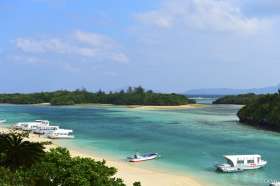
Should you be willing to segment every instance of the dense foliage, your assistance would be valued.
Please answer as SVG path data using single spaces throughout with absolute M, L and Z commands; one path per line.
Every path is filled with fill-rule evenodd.
M 272 94 L 262 95 L 258 97 L 258 99 L 253 100 L 244 107 L 238 112 L 238 116 L 241 122 L 242 122 L 255 126 L 263 128 L 275 130 L 280 131 L 280 90 L 278 93 Z
M 194 101 L 189 99 L 185 96 L 172 93 L 172 94 L 155 93 L 151 91 L 146 91 L 141 87 L 137 87 L 133 88 L 129 87 L 127 91 L 122 90 L 118 92 L 111 93 L 106 93 L 102 91 L 95 92 L 95 93 L 84 90 L 69 91 L 63 90 L 64 91 L 47 92 L 24 94 L 15 93 L 17 94 L 0 94 L 0 103 L 23 104 L 29 104 L 50 103 L 53 105 L 71 105 L 75 104 L 96 103 L 105 104 L 128 105 L 181 105 L 190 103 L 194 103 Z
M 0 185 L 3 186 L 79 186 L 77 185 L 86 186 L 125 186 L 122 180 L 114 177 L 117 171 L 114 167 L 107 167 L 104 160 L 102 161 L 96 161 L 90 158 L 72 157 L 67 149 L 61 148 L 51 149 L 50 152 L 44 152 L 42 146 L 38 146 L 34 147 L 33 145 L 37 145 L 39 144 L 27 141 L 23 141 L 21 136 L 12 134 L 0 134 L 0 145 L 7 143 L 7 137 L 11 138 L 15 138 L 18 140 L 12 139 L 12 141 L 18 141 L 20 145 L 5 145 L 11 150 L 5 150 L 5 147 L 1 148 L 0 155 L 1 164 L 0 167 Z M 138 182 L 135 182 L 135 185 L 142 185 Z M 28 143 L 29 148 L 27 148 L 25 142 Z M 20 156 L 18 155 L 22 152 L 24 153 Z M 13 154 L 8 152 L 13 151 Z M 15 163 L 18 166 L 14 166 Z M 14 157 L 12 156 L 18 154 Z
M 43 149 L 44 149 L 42 144 L 38 143 L 33 143 L 28 141 L 24 141 L 21 135 L 21 134 L 16 133 L 13 133 L 9 134 L 1 134 L 0 137 L 0 165 L 1 165 L 8 168 L 12 170 L 16 170 L 20 167 L 24 167 L 28 168 L 29 167 L 33 164 L 38 161 L 43 157 L 44 153 Z
M 232 95 L 221 97 L 214 101 L 213 104 L 231 104 L 246 105 L 250 103 L 251 102 L 253 102 L 261 96 L 262 95 L 257 95 L 253 93 L 249 93 L 249 94 Z

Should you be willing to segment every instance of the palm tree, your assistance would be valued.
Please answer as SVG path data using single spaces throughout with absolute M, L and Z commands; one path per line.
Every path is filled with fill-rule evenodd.
M 23 136 L 19 134 L 14 133 L 10 133 L 8 134 L 0 134 L 0 163 L 4 166 L 5 166 L 9 168 L 13 171 L 20 167 L 29 167 L 39 160 L 44 154 L 44 148 L 42 144 L 23 140 Z

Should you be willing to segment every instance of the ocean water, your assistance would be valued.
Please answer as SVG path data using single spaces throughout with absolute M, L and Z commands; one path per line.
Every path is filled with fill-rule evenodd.
M 70 128 L 74 130 L 76 138 L 72 140 L 61 140 L 60 143 L 66 146 L 70 146 L 100 154 L 109 155 L 121 161 L 125 161 L 125 157 L 136 152 L 156 152 L 160 153 L 162 157 L 158 160 L 146 162 L 136 165 L 141 166 L 161 169 L 167 172 L 172 172 L 185 173 L 212 185 L 216 186 L 267 186 L 270 180 L 280 180 L 280 134 L 268 131 L 258 130 L 248 126 L 240 124 L 236 116 L 239 106 L 229 105 L 208 105 L 208 107 L 183 110 L 153 110 L 133 109 L 124 107 L 112 106 L 64 106 L 60 107 L 44 106 L 10 105 L 0 105 L 0 119 L 6 119 L 9 125 L 16 122 L 23 121 L 28 121 L 38 119 L 46 119 L 65 128 Z M 268 161 L 268 165 L 262 169 L 239 173 L 223 174 L 215 172 L 214 165 L 223 161 L 223 155 L 228 154 L 253 154 L 259 153 Z

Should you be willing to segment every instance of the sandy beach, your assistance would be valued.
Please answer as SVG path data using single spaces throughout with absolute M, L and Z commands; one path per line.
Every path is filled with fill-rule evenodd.
M 104 159 L 106 160 L 108 166 L 112 166 L 117 168 L 118 172 L 116 176 L 123 179 L 126 185 L 131 186 L 136 181 L 140 181 L 143 186 L 153 186 L 157 185 L 164 186 L 200 186 L 204 185 L 190 176 L 166 171 L 168 170 L 158 170 L 140 167 L 139 168 L 138 164 L 125 162 L 120 160 L 114 160 L 108 157 L 104 158 L 92 153 L 70 148 L 68 148 L 72 156 L 89 157 L 100 161 Z M 28 140 L 35 142 L 45 142 L 49 141 L 53 143 L 49 145 L 45 145 L 46 150 L 60 146 L 59 144 L 59 140 L 53 140 L 34 134 L 30 134 Z M 10 130 L 4 127 L 0 127 L 0 132 L 7 132 Z
M 90 106 L 101 107 L 107 108 L 105 107 L 110 107 L 115 106 L 113 107 L 129 108 L 134 109 L 151 110 L 175 110 L 186 109 L 199 108 L 207 106 L 208 105 L 202 104 L 188 104 L 184 105 L 168 106 L 162 106 L 144 105 L 146 106 L 140 105 L 122 105 L 104 104 L 94 104 L 91 103 L 87 104 L 77 104 L 73 106 Z M 50 104 L 49 103 L 45 103 L 43 104 L 33 104 L 35 105 L 46 106 L 50 106 Z
M 107 163 L 107 165 L 115 167 L 119 170 L 116 176 L 123 179 L 126 185 L 131 186 L 136 181 L 140 181 L 142 185 L 143 186 L 157 186 L 155 185 L 164 186 L 200 186 L 204 185 L 202 184 L 193 178 L 189 176 L 177 173 L 171 173 L 166 170 L 155 170 L 155 169 L 139 167 L 137 163 L 127 163 L 120 160 L 114 160 L 109 157 L 106 157 L 105 159 Z M 88 157 L 93 158 L 100 161 L 104 159 L 104 158 L 94 154 L 86 152 L 77 151 L 76 149 L 71 149 L 70 147 L 70 153 L 74 156 Z

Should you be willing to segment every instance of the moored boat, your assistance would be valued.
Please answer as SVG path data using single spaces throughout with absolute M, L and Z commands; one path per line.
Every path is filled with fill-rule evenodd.
M 33 130 L 32 130 L 34 134 L 40 134 L 45 135 L 53 132 L 54 131 L 59 129 L 59 126 L 41 126 L 37 128 Z
M 261 155 L 256 154 L 254 155 L 228 155 L 224 156 L 224 157 L 227 162 L 227 163 L 215 165 L 218 171 L 227 173 L 234 172 L 239 172 L 247 170 L 258 169 L 264 167 L 267 163 L 267 161 L 263 160 L 262 161 Z
M 47 135 L 48 138 L 55 139 L 70 139 L 74 138 L 74 135 L 72 135 L 73 131 L 74 130 L 66 129 L 59 129 L 55 130 L 51 132 L 48 134 Z
M 49 121 L 47 120 L 36 120 L 32 122 L 22 122 L 16 123 L 13 127 L 13 128 L 26 131 L 31 131 L 36 129 L 40 127 L 47 126 L 49 126 Z
M 135 155 L 128 157 L 128 161 L 131 162 L 139 162 L 143 161 L 152 160 L 158 158 L 159 158 L 159 154 L 157 153 L 146 153 L 141 155 L 137 153 Z

